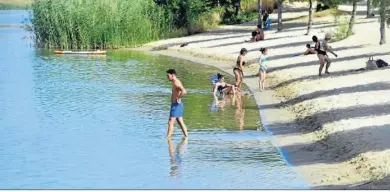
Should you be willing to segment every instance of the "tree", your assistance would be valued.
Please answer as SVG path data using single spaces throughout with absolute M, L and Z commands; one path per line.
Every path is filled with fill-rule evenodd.
M 357 4 L 358 0 L 352 0 L 352 4 L 353 8 L 351 13 L 351 17 L 349 23 L 349 27 L 347 32 L 347 36 L 351 35 L 353 32 L 353 27 L 355 20 L 356 14 Z
M 258 12 L 258 25 L 263 26 L 262 23 L 262 0 L 258 0 L 257 2 Z
M 367 0 L 367 18 L 370 18 L 372 13 L 372 11 L 371 4 L 372 4 L 371 0 Z
M 282 17 L 283 1 L 285 0 L 275 0 L 277 1 L 278 11 L 278 27 L 277 31 L 279 32 L 282 31 L 283 26 L 282 25 Z
M 386 34 L 385 36 L 386 31 L 385 30 L 386 22 L 389 23 L 390 21 L 390 4 L 389 0 L 373 0 L 373 4 L 375 7 L 379 7 L 379 11 L 380 19 L 379 17 L 380 25 L 380 42 L 379 44 L 381 45 L 386 44 Z
M 314 0 L 309 0 L 309 11 L 308 26 L 306 35 L 309 35 L 310 33 L 310 29 L 311 31 L 313 21 L 312 20 L 312 9 L 313 3 L 312 1 Z

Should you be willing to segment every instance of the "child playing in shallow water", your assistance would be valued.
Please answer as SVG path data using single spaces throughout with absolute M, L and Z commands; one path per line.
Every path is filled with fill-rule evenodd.
M 262 48 L 260 49 L 261 55 L 259 61 L 259 89 L 260 91 L 264 91 L 265 89 L 265 82 L 267 66 L 266 67 L 265 63 L 267 60 L 266 55 L 267 57 L 268 51 L 266 48 Z

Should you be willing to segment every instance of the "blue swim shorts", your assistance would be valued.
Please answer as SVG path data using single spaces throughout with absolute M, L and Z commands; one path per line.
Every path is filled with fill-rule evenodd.
M 173 103 L 171 104 L 170 117 L 178 118 L 183 117 L 184 110 L 184 106 L 183 102 L 179 102 L 181 103 Z

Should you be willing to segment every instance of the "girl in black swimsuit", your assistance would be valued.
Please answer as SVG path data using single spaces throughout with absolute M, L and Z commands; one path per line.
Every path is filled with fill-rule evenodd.
M 240 52 L 240 54 L 237 59 L 236 67 L 232 69 L 235 76 L 235 84 L 240 90 L 241 88 L 243 76 L 243 68 L 242 68 L 245 64 L 244 58 L 245 60 L 245 56 L 247 53 L 247 49 L 243 48 L 242 48 Z
M 229 84 L 224 82 L 224 76 L 222 74 L 218 74 L 218 81 L 214 86 L 214 88 L 213 92 L 215 97 L 216 97 L 218 92 L 221 94 L 227 93 L 228 94 L 230 93 L 235 94 L 235 89 L 234 85 Z

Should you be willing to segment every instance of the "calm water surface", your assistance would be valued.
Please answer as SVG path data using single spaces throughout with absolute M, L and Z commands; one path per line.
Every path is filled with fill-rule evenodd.
M 211 85 L 208 76 L 218 72 L 217 69 L 177 59 L 134 52 L 112 52 L 107 57 L 71 56 L 55 56 L 50 52 L 36 49 L 30 46 L 32 41 L 22 38 L 28 34 L 19 28 L 8 27 L 0 27 L 0 143 L 0 189 L 7 189 L 256 189 L 300 189 L 309 187 L 284 160 L 272 143 L 271 137 L 261 129 L 256 104 L 250 96 L 228 98 L 216 104 L 211 94 Z M 177 126 L 173 140 L 165 140 L 170 103 L 170 91 L 171 83 L 167 81 L 165 71 L 169 68 L 176 68 L 189 94 L 182 100 L 185 104 L 185 121 L 189 129 L 190 138 L 182 141 L 182 135 Z M 0 25 L 19 24 L 27 14 L 22 11 L 0 11 Z M 228 82 L 234 78 L 228 77 Z

